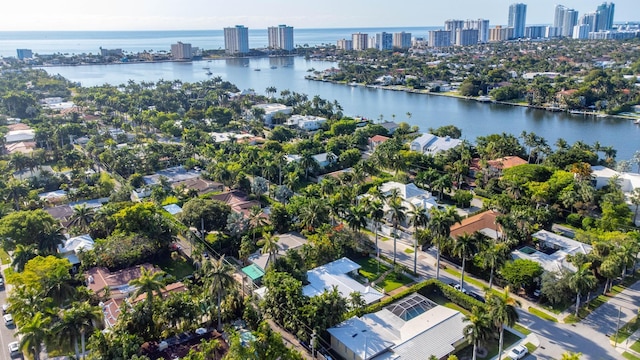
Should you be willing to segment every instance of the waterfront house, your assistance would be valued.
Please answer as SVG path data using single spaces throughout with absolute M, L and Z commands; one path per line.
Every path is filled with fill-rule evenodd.
M 286 115 L 291 115 L 293 108 L 282 104 L 274 103 L 269 103 L 267 104 L 259 104 L 254 106 L 254 108 L 259 108 L 264 110 L 263 121 L 266 126 L 273 126 L 273 119 L 276 114 L 279 113 Z
M 441 306 L 419 294 L 414 293 L 383 308 L 382 310 L 359 317 L 353 317 L 327 330 L 331 338 L 331 347 L 344 359 L 362 360 L 371 359 L 422 360 L 434 356 L 438 359 L 444 359 L 466 343 L 462 332 L 466 324 L 463 315 L 458 311 Z
M 376 135 L 374 136 L 369 138 L 368 141 L 368 149 L 371 151 L 375 151 L 376 148 L 383 143 L 391 139 L 391 138 L 384 136 L 380 135 Z
M 380 186 L 380 191 L 388 197 L 394 189 L 398 190 L 404 206 L 409 210 L 412 208 L 412 204 L 418 207 L 424 208 L 427 212 L 434 207 L 438 207 L 437 200 L 430 192 L 419 188 L 414 183 L 404 184 L 391 181 L 393 182 L 386 182 Z M 388 210 L 388 207 L 385 203 L 384 210 Z
M 388 122 L 383 122 L 376 125 L 379 125 L 386 129 L 388 134 L 392 135 L 399 127 L 399 124 L 398 124 L 394 122 L 390 122 L 386 121 Z
M 321 128 L 323 124 L 327 123 L 327 119 L 323 117 L 314 116 L 310 115 L 292 115 L 286 122 L 285 124 L 292 127 L 297 127 L 302 130 L 309 131 L 315 131 Z
M 427 155 L 434 155 L 440 152 L 448 150 L 462 144 L 462 140 L 458 139 L 453 139 L 448 136 L 444 137 L 438 137 L 438 136 L 426 133 L 417 138 L 410 143 L 410 148 L 411 150 L 423 153 Z

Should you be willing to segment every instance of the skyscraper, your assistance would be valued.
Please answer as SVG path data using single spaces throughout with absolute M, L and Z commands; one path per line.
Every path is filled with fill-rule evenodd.
M 450 36 L 450 44 L 453 45 L 456 43 L 457 30 L 459 29 L 463 29 L 465 24 L 466 23 L 462 20 L 450 19 L 445 21 L 445 31 L 449 31 L 451 33 Z
M 489 20 L 483 19 L 479 19 L 475 20 L 467 19 L 464 24 L 464 29 L 478 30 L 478 42 L 483 43 L 487 43 L 489 36 Z
M 191 44 L 179 42 L 171 45 L 171 52 L 173 60 L 191 60 L 193 57 Z
M 225 50 L 227 54 L 245 54 L 249 52 L 248 35 L 248 28 L 242 25 L 237 25 L 234 27 L 224 28 Z
M 510 5 L 509 9 L 508 26 L 514 28 L 513 38 L 520 38 L 524 37 L 525 33 L 526 17 L 526 13 L 527 5 L 523 3 L 515 3 Z
M 277 27 L 268 27 L 268 38 L 269 48 L 279 50 L 292 51 L 294 48 L 293 27 L 285 25 L 280 25 Z
M 366 50 L 368 45 L 368 34 L 358 32 L 353 34 L 352 35 L 353 50 Z
M 595 31 L 604 31 L 612 29 L 613 25 L 614 13 L 615 7 L 614 3 L 604 3 L 597 7 L 596 11 L 598 19 Z
M 463 46 L 476 45 L 478 42 L 478 37 L 479 31 L 475 29 L 458 29 L 456 37 L 456 46 Z
M 394 33 L 393 36 L 393 47 L 397 48 L 406 49 L 411 47 L 411 33 L 401 32 L 399 33 Z
M 595 13 L 587 13 L 580 17 L 579 21 L 578 22 L 578 26 L 584 25 L 588 25 L 589 32 L 591 32 L 596 31 L 597 27 L 597 23 L 599 18 L 597 13 L 593 12 Z M 575 28 L 574 31 L 575 33 Z
M 563 20 L 561 36 L 566 37 L 571 37 L 573 34 L 573 28 L 577 25 L 578 19 L 578 11 L 571 9 L 566 9 L 564 12 L 564 16 Z
M 393 37 L 391 33 L 381 32 L 383 33 L 380 33 L 376 34 L 376 48 L 379 50 L 391 50 L 393 47 Z
M 353 50 L 353 41 L 349 39 L 341 39 L 337 41 L 337 49 L 344 50 L 348 51 Z
M 451 31 L 443 30 L 436 30 L 434 31 L 429 31 L 429 38 L 428 43 L 430 47 L 446 47 L 451 46 Z

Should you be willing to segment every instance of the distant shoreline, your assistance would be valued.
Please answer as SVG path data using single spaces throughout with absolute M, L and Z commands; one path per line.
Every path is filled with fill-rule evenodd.
M 524 103 L 518 103 L 503 101 L 499 101 L 487 99 L 481 99 L 481 97 L 467 97 L 449 92 L 432 92 L 427 90 L 415 89 L 400 85 L 385 86 L 379 85 L 366 85 L 359 83 L 348 83 L 324 79 L 320 79 L 309 75 L 304 78 L 311 81 L 328 82 L 336 85 L 364 87 L 392 91 L 401 91 L 411 93 L 447 97 L 470 101 L 476 101 L 482 103 L 486 103 L 521 107 L 552 112 L 563 112 L 571 115 L 587 117 L 602 118 L 611 118 L 634 121 L 640 119 L 640 115 L 637 117 L 622 115 L 611 115 L 600 112 L 594 112 L 573 110 L 569 110 L 560 108 L 531 105 Z

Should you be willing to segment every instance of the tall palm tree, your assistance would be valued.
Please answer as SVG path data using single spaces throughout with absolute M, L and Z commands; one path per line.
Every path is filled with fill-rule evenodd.
M 279 237 L 275 236 L 270 233 L 263 233 L 263 238 L 258 241 L 257 245 L 262 247 L 262 254 L 269 254 L 269 263 L 272 264 L 275 262 L 277 254 L 279 250 L 278 243 Z
M 22 272 L 27 262 L 37 256 L 35 245 L 31 244 L 32 245 L 17 244 L 15 249 L 13 253 L 13 259 L 11 265 L 16 272 Z
M 414 227 L 414 267 L 413 272 L 417 274 L 417 265 L 418 243 L 418 230 L 427 226 L 429 220 L 428 216 L 427 211 L 423 206 L 417 206 L 411 202 L 411 208 L 408 212 L 409 220 L 409 224 Z
M 220 259 L 211 261 L 207 269 L 206 275 L 210 292 L 217 297 L 217 311 L 218 317 L 217 330 L 221 331 L 222 327 L 221 314 L 221 306 L 222 298 L 229 288 L 234 284 L 234 280 L 233 276 L 234 268 L 225 261 L 224 257 L 223 255 Z
M 13 202 L 14 210 L 20 210 L 20 204 L 23 198 L 25 198 L 29 193 L 29 188 L 25 181 L 11 180 L 5 185 L 4 194 L 5 192 L 5 197 L 8 202 Z
M 93 220 L 95 212 L 92 208 L 88 208 L 84 203 L 83 205 L 75 206 L 73 215 L 70 219 L 70 226 L 77 227 L 81 232 L 85 233 L 89 231 L 89 226 Z
M 491 289 L 493 284 L 495 269 L 500 267 L 507 259 L 508 253 L 509 253 L 507 245 L 504 243 L 494 243 L 486 248 L 482 253 L 481 260 L 484 267 L 489 267 L 490 269 L 489 289 Z
M 393 226 L 394 230 L 393 236 L 394 244 L 394 249 L 393 264 L 396 265 L 397 249 L 398 226 L 406 219 L 406 213 L 407 208 L 403 205 L 403 201 L 401 197 L 396 194 L 392 194 L 392 196 L 388 198 L 387 206 L 388 206 L 387 214 Z
M 464 337 L 473 345 L 473 351 L 472 360 L 476 360 L 477 349 L 479 345 L 483 344 L 490 338 L 493 331 L 490 317 L 488 315 L 485 309 L 474 306 L 470 314 L 463 319 L 463 321 L 468 323 L 463 330 Z
M 428 226 L 432 232 L 437 250 L 436 279 L 439 279 L 440 257 L 442 248 L 449 238 L 451 225 L 461 222 L 461 216 L 456 211 L 455 207 L 449 207 L 443 210 L 433 207 L 430 212 L 430 218 Z
M 69 340 L 73 343 L 76 355 L 76 359 L 81 359 L 81 353 L 84 359 L 86 334 L 91 333 L 95 325 L 99 324 L 103 317 L 102 308 L 90 305 L 87 301 L 82 303 L 73 303 L 71 308 L 64 310 L 59 322 L 52 328 L 52 333 L 62 341 Z M 82 354 L 80 350 L 78 342 L 79 338 L 81 342 Z
M 518 321 L 519 317 L 516 308 L 520 306 L 520 302 L 511 297 L 509 292 L 509 288 L 507 285 L 502 293 L 497 294 L 492 292 L 491 291 L 487 297 L 487 304 L 489 317 L 493 320 L 495 326 L 499 328 L 500 335 L 499 342 L 498 360 L 502 359 L 504 333 L 504 326 L 513 326 Z
M 34 360 L 40 360 L 40 355 L 43 343 L 49 339 L 49 335 L 48 326 L 52 318 L 46 317 L 42 312 L 37 312 L 34 316 L 27 321 L 18 331 L 18 332 L 22 337 L 20 341 L 20 348 L 32 354 Z
M 45 223 L 43 230 L 39 235 L 38 244 L 38 251 L 40 255 L 55 254 L 57 251 L 59 245 L 63 244 L 66 239 L 63 233 L 63 228 L 57 224 Z
M 137 287 L 135 294 L 136 297 L 146 293 L 146 303 L 151 306 L 153 299 L 154 293 L 161 294 L 162 290 L 166 289 L 166 287 L 162 280 L 165 275 L 164 271 L 160 271 L 154 272 L 153 270 L 149 270 L 144 267 L 141 267 L 141 273 L 139 278 L 131 280 L 128 285 L 132 286 Z
M 365 207 L 361 204 L 349 207 L 346 214 L 346 219 L 347 223 L 351 229 L 357 233 L 360 233 L 361 229 L 366 226 L 367 222 L 367 216 Z
M 576 272 L 570 275 L 569 282 L 569 286 L 572 290 L 576 292 L 575 316 L 578 316 L 578 314 L 580 303 L 580 298 L 583 293 L 591 290 L 597 285 L 597 281 L 591 270 L 592 263 L 588 262 L 583 264 L 577 268 Z
M 478 248 L 477 237 L 471 234 L 465 233 L 453 239 L 453 246 L 452 251 L 454 255 L 462 259 L 462 264 L 460 282 L 461 289 L 465 288 L 464 287 L 464 276 L 465 270 L 466 260 L 469 259 L 478 252 Z
M 256 205 L 251 207 L 249 213 L 248 218 L 250 226 L 253 228 L 253 240 L 255 243 L 256 232 L 255 230 L 259 227 L 260 227 L 264 226 L 266 222 L 262 215 L 263 215 L 263 211 L 260 206 Z

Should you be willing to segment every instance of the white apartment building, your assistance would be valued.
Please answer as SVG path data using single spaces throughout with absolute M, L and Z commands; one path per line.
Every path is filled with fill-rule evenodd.
M 227 54 L 244 54 L 249 53 L 248 34 L 248 28 L 242 25 L 237 25 L 233 27 L 224 28 L 224 32 L 225 48 Z

